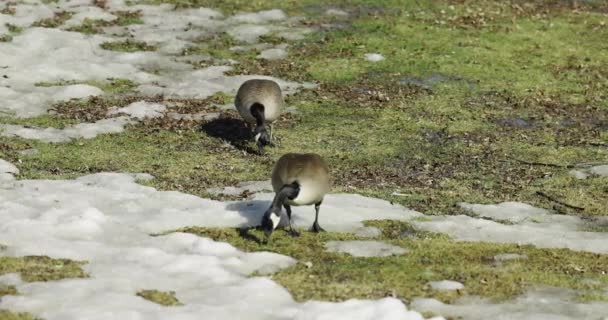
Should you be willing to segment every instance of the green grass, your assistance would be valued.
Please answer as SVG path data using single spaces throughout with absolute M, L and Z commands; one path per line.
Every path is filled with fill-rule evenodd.
M 159 304 L 163 306 L 179 306 L 183 304 L 177 300 L 175 296 L 175 292 L 171 291 L 172 292 L 167 292 L 155 290 L 141 290 L 136 295 L 141 297 L 152 302 Z
M 562 1 L 540 0 L 524 5 L 523 0 L 501 1 L 336 1 L 331 5 L 349 11 L 349 18 L 323 16 L 328 6 L 315 0 L 294 3 L 281 1 L 149 0 L 131 3 L 173 3 L 177 8 L 216 7 L 225 14 L 279 8 L 291 15 L 302 15 L 309 26 L 333 24 L 341 26 L 310 33 L 304 41 L 290 43 L 288 59 L 272 61 L 257 59 L 258 51 L 234 52 L 228 48 L 240 44 L 223 33 L 185 50 L 182 55 L 199 54 L 238 61 L 231 74 L 265 74 L 292 81 L 316 81 L 320 87 L 287 97 L 287 103 L 298 108 L 298 115 L 286 115 L 275 125 L 276 148 L 268 148 L 263 155 L 254 154 L 252 141 L 224 143 L 238 135 L 237 114 L 222 111 L 221 121 L 177 121 L 164 117 L 128 127 L 125 132 L 55 145 L 14 138 L 0 138 L 0 157 L 18 165 L 22 179 L 67 179 L 101 171 L 148 172 L 156 178 L 144 183 L 163 190 L 175 190 L 208 197 L 207 188 L 232 185 L 245 180 L 267 180 L 275 160 L 286 152 L 317 152 L 327 159 L 332 171 L 335 192 L 353 192 L 388 200 L 428 214 L 459 214 L 458 202 L 489 203 L 521 201 L 562 213 L 591 217 L 608 215 L 608 178 L 596 176 L 581 181 L 569 176 L 570 166 L 593 162 L 608 163 L 608 68 L 605 40 L 608 36 L 603 2 L 584 2 L 575 13 Z M 538 284 L 580 289 L 580 300 L 605 300 L 596 286 L 579 281 L 590 276 L 606 288 L 606 255 L 498 244 L 453 242 L 445 237 L 422 233 L 398 222 L 373 222 L 385 230 L 381 240 L 410 249 L 409 255 L 386 258 L 355 258 L 322 250 L 325 241 L 355 239 L 352 235 L 329 233 L 314 235 L 306 233 L 294 240 L 277 231 L 270 244 L 262 245 L 242 238 L 236 230 L 193 228 L 187 231 L 228 242 L 246 251 L 268 250 L 292 256 L 302 262 L 311 261 L 314 267 L 308 269 L 301 263 L 273 276 L 299 300 L 314 299 L 340 300 L 351 297 L 382 297 L 394 290 L 400 297 L 431 296 L 450 302 L 459 295 L 474 294 L 503 300 Z M 136 85 L 119 79 L 109 83 L 84 82 L 102 88 L 108 96 L 60 103 L 53 107 L 57 114 L 29 119 L 1 118 L 1 122 L 56 128 L 103 119 L 111 106 L 121 107 L 140 99 L 167 103 L 171 111 L 183 113 L 219 112 L 210 105 L 230 103 L 232 98 L 220 93 L 209 99 L 164 100 L 160 97 L 123 97 Z M 462 281 L 466 289 L 459 293 L 434 292 L 426 287 L 428 281 L 446 279 Z M 104 49 L 130 52 L 156 49 L 149 44 L 133 41 L 104 43 Z M 491 257 L 505 252 L 526 254 L 529 259 L 493 264 Z M 106 22 L 87 21 L 75 31 L 95 34 Z M 364 60 L 363 55 L 372 52 L 382 53 L 387 59 L 373 64 Z M 570 209 L 538 195 L 539 191 L 584 210 Z M 119 19 L 118 25 L 138 23 L 139 15 L 130 13 Z M 37 148 L 40 153 L 23 157 L 18 150 Z M 61 25 L 68 17 L 60 15 L 48 27 Z M 271 35 L 260 40 L 273 43 L 283 41 Z M 415 235 L 401 238 L 404 229 Z M 604 226 L 589 231 L 606 232 Z M 69 82 L 38 84 L 63 85 Z
M 29 282 L 38 281 L 53 281 L 68 278 L 82 278 L 87 276 L 81 268 L 83 262 L 79 262 L 66 259 L 54 259 L 44 256 L 27 256 L 23 257 L 0 257 L 0 274 L 13 273 L 18 273 L 22 280 Z
M 227 242 L 244 251 L 270 251 L 294 257 L 300 263 L 272 275 L 273 279 L 288 289 L 297 301 L 303 301 L 311 299 L 337 301 L 353 298 L 381 298 L 393 293 L 406 300 L 416 297 L 434 297 L 447 302 L 464 295 L 479 295 L 499 301 L 511 298 L 537 285 L 544 285 L 578 289 L 586 295 L 581 294 L 581 300 L 593 300 L 591 295 L 608 284 L 608 277 L 605 273 L 608 256 L 596 254 L 550 249 L 538 249 L 531 246 L 524 246 L 470 242 L 455 242 L 444 236 L 415 230 L 408 223 L 391 221 L 372 221 L 367 224 L 381 228 L 383 234 L 378 240 L 409 249 L 408 253 L 396 256 L 363 258 L 353 257 L 347 254 L 327 252 L 324 247 L 327 241 L 358 239 L 350 234 L 328 233 L 315 234 L 301 229 L 301 237 L 293 238 L 282 231 L 274 232 L 268 243 L 260 242 L 264 233 L 256 230 L 241 231 L 237 230 L 193 227 L 179 230 Z M 440 292 L 428 288 L 428 282 L 445 279 L 460 281 L 466 288 L 456 292 Z M 516 253 L 525 255 L 529 258 L 498 263 L 492 257 L 502 253 Z M 581 279 L 597 279 L 596 285 Z M 313 267 L 306 266 L 306 262 L 311 262 Z

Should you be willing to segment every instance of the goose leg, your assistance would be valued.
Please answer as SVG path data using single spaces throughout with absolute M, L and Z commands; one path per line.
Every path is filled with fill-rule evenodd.
M 316 213 L 315 216 L 315 220 L 311 229 L 313 230 L 311 231 L 318 233 L 318 232 L 322 232 L 326 231 L 322 228 L 320 226 L 318 222 L 319 209 L 320 209 L 321 202 L 315 204 L 315 209 Z
M 270 137 L 269 144 L 271 147 L 275 147 L 277 145 L 274 143 L 273 136 L 273 126 L 274 125 L 270 124 L 268 125 L 269 129 L 269 132 L 270 130 L 269 135 Z
M 294 237 L 298 237 L 300 234 L 293 228 L 291 215 L 292 211 L 291 210 L 291 206 L 287 204 L 283 204 L 284 207 L 286 211 L 287 215 L 289 219 L 289 225 L 290 229 L 289 230 L 289 234 Z

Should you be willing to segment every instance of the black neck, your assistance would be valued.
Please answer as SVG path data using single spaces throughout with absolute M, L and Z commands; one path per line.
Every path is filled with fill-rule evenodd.
M 255 119 L 256 121 L 256 125 L 259 127 L 264 127 L 265 120 L 265 116 L 264 113 L 265 109 L 264 105 L 261 104 L 257 102 L 256 102 L 252 104 L 250 108 L 250 112 Z
M 271 207 L 276 210 L 278 210 L 274 212 L 280 212 L 281 208 L 287 199 L 295 199 L 299 193 L 300 189 L 299 183 L 295 182 L 291 184 L 283 186 L 283 188 L 278 192 L 276 194 L 273 200 Z

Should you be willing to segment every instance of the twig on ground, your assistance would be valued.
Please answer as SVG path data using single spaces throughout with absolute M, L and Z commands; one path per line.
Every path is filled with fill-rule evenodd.
M 585 211 L 585 208 L 572 205 L 564 202 L 552 196 L 541 191 L 536 191 L 536 194 L 545 198 L 551 201 L 566 207 L 579 211 Z

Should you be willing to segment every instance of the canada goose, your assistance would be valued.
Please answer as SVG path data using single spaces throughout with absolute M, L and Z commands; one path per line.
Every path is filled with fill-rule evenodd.
M 293 229 L 291 221 L 291 205 L 298 206 L 315 204 L 315 220 L 311 228 L 312 231 L 317 232 L 324 231 L 319 225 L 318 221 L 319 209 L 325 195 L 330 189 L 330 178 L 329 169 L 326 163 L 318 154 L 310 153 L 305 154 L 289 153 L 282 156 L 276 163 L 272 173 L 272 186 L 276 194 L 271 205 L 264 215 L 262 221 L 262 228 L 268 238 L 279 223 L 280 219 L 281 207 L 285 208 L 289 221 L 290 228 L 289 232 L 295 237 L 299 234 Z
M 238 90 L 235 101 L 235 105 L 242 118 L 248 123 L 255 126 L 254 130 L 256 143 L 260 148 L 271 143 L 272 137 L 272 123 L 280 116 L 284 103 L 281 90 L 278 84 L 272 80 L 260 79 L 252 79 L 244 82 Z M 269 134 L 266 128 L 267 124 L 269 128 Z

